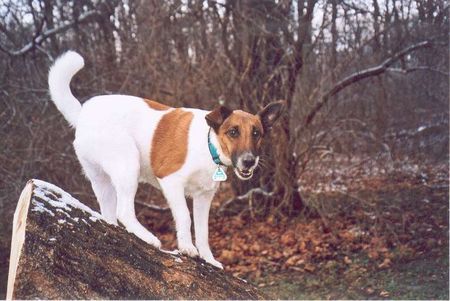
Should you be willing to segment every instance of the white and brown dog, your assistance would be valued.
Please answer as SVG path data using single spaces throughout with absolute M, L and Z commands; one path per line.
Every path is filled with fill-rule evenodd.
M 232 166 L 237 176 L 244 181 L 251 178 L 259 160 L 258 153 L 263 136 L 279 116 L 283 107 L 283 102 L 275 102 L 268 105 L 260 112 L 255 115 L 239 110 L 232 111 L 222 106 L 212 111 L 186 108 L 172 108 L 157 102 L 137 97 L 122 95 L 106 95 L 94 97 L 82 105 L 71 93 L 70 84 L 71 79 L 84 65 L 84 60 L 77 52 L 69 51 L 58 58 L 49 73 L 49 88 L 52 100 L 70 124 L 76 128 L 74 148 L 85 173 L 89 179 L 103 215 L 106 220 L 116 225 L 119 220 L 128 231 L 155 247 L 161 248 L 160 240 L 139 223 L 135 214 L 134 200 L 139 181 L 149 183 L 162 191 L 167 200 L 175 221 L 176 226 L 178 247 L 181 253 L 191 256 L 199 256 L 215 266 L 222 268 L 221 263 L 215 260 L 208 244 L 208 219 L 211 201 L 218 187 L 218 181 L 226 179 L 224 169 L 228 166 Z M 191 220 L 185 197 L 192 196 L 196 248 L 193 244 L 191 234 Z

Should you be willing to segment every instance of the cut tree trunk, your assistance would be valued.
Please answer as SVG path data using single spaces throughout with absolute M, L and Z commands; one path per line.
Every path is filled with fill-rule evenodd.
M 200 259 L 194 259 L 162 251 L 150 246 L 122 228 L 108 223 L 96 212 L 84 205 L 56 186 L 39 180 L 31 180 L 27 184 L 20 197 L 14 216 L 13 232 L 7 293 L 7 299 L 264 299 L 263 295 L 250 284 L 210 265 Z

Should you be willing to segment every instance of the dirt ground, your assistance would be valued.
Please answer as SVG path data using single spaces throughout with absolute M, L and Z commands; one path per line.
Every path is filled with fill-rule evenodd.
M 212 250 L 228 271 L 255 284 L 269 296 L 278 299 L 449 299 L 449 234 L 448 230 L 449 208 L 448 166 L 444 164 L 382 173 L 328 174 L 324 172 L 307 175 L 308 181 L 302 180 L 302 194 L 306 202 L 319 213 L 314 216 L 303 215 L 293 218 L 277 218 L 270 216 L 263 219 L 252 219 L 246 214 L 227 216 L 217 214 L 219 207 L 230 194 L 226 186 L 219 193 L 214 203 L 210 221 L 210 237 Z M 159 212 L 137 204 L 138 218 L 160 237 L 165 247 L 175 248 L 174 225 L 169 211 Z M 4 205 L 1 209 L 0 257 L 1 267 L 0 274 L 1 296 L 5 296 L 9 252 L 10 226 L 14 204 Z M 155 193 L 151 200 L 158 201 Z

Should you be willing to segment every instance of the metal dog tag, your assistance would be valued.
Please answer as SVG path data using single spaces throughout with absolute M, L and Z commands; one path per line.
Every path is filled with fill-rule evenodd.
M 220 165 L 217 165 L 217 167 L 213 175 L 212 180 L 218 182 L 225 181 L 227 180 L 227 176 L 225 172 L 221 167 Z

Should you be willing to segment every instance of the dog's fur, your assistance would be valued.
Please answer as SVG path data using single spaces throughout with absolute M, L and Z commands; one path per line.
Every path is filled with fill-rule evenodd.
M 212 111 L 184 108 L 172 108 L 154 101 L 126 95 L 107 95 L 93 97 L 82 106 L 70 91 L 70 80 L 84 65 L 84 59 L 76 52 L 70 51 L 59 57 L 49 72 L 49 88 L 51 97 L 57 107 L 72 126 L 76 128 L 74 147 L 78 158 L 98 200 L 102 214 L 107 221 L 114 224 L 119 220 L 127 230 L 153 246 L 160 248 L 161 242 L 137 221 L 135 213 L 134 199 L 139 181 L 149 183 L 161 190 L 167 200 L 176 224 L 178 245 L 180 252 L 193 256 L 199 256 L 217 267 L 223 266 L 214 259 L 208 243 L 208 217 L 211 202 L 219 184 L 211 179 L 218 165 L 212 160 L 207 141 L 209 131 L 212 144 L 216 147 L 221 161 L 226 166 L 232 166 L 237 176 L 244 180 L 251 178 L 259 160 L 258 153 L 263 136 L 282 112 L 283 102 L 275 102 L 268 105 L 257 116 L 239 110 L 233 111 L 221 106 Z M 192 244 L 190 215 L 186 202 L 185 196 L 192 196 L 196 247 Z

